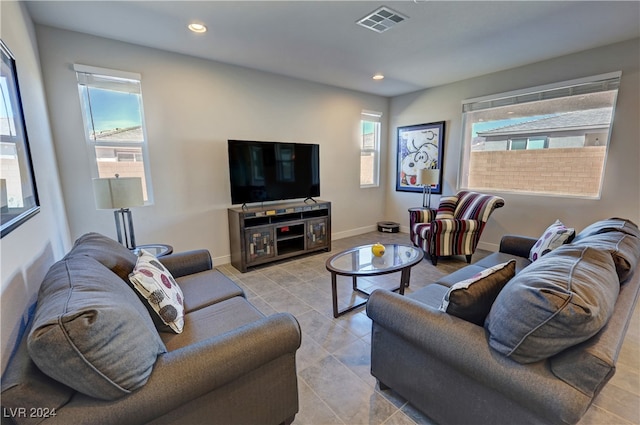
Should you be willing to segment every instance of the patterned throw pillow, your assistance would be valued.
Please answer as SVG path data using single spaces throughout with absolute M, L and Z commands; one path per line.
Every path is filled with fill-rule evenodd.
M 561 246 L 566 243 L 571 242 L 575 235 L 575 228 L 567 228 L 558 218 L 552 225 L 547 228 L 543 234 L 538 240 L 535 245 L 531 248 L 528 259 L 533 262 L 535 261 L 544 255 Z
M 445 295 L 439 310 L 454 315 L 465 320 L 478 325 L 483 326 L 486 317 L 489 313 L 493 304 L 499 293 L 506 284 L 515 274 L 516 260 L 510 260 L 510 261 L 493 266 L 482 271 L 470 278 L 454 284 Z
M 147 301 L 151 307 L 158 315 L 164 324 L 168 325 L 174 333 L 181 333 L 184 325 L 184 315 L 183 294 L 179 286 L 168 270 L 158 261 L 156 257 L 142 249 L 138 254 L 138 259 L 135 267 L 129 278 L 134 287 Z

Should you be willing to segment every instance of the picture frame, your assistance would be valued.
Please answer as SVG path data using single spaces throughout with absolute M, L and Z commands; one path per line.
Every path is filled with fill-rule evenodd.
M 442 188 L 445 121 L 399 127 L 397 127 L 397 160 L 396 191 L 415 192 L 423 192 L 423 187 L 417 184 L 417 178 L 418 170 L 424 168 L 434 168 L 439 169 L 439 180 L 437 185 L 432 186 L 431 194 L 442 194 Z
M 40 211 L 40 204 L 36 186 L 18 82 L 15 57 L 4 42 L 0 40 L 1 71 L 0 76 L 0 146 L 1 152 L 0 195 L 0 237 L 4 237 Z

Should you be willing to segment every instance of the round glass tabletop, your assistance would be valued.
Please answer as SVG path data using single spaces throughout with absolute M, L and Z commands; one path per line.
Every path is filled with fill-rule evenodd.
M 326 265 L 327 269 L 338 274 L 355 275 L 370 275 L 387 273 L 402 269 L 415 264 L 422 260 L 424 254 L 421 250 L 415 247 L 395 244 L 384 244 L 385 248 L 385 254 L 377 258 L 372 252 L 372 244 L 360 246 L 339 253 L 328 259 Z

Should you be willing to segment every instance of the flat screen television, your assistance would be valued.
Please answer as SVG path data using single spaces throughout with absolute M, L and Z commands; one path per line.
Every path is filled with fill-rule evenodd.
M 319 144 L 275 142 L 236 140 L 228 140 L 228 151 L 232 204 L 241 204 L 270 201 L 318 197 L 320 193 L 319 160 Z

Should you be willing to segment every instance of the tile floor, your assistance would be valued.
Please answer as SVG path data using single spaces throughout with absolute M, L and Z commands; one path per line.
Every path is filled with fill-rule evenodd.
M 435 424 L 428 417 L 414 408 L 391 390 L 380 391 L 375 380 L 370 374 L 370 344 L 371 322 L 361 307 L 336 319 L 333 318 L 330 285 L 330 275 L 325 266 L 326 259 L 339 251 L 359 245 L 377 242 L 409 243 L 408 234 L 370 233 L 333 241 L 332 250 L 258 268 L 243 274 L 229 264 L 217 268 L 242 286 L 251 302 L 265 314 L 283 311 L 291 312 L 299 321 L 303 336 L 297 359 L 300 410 L 294 421 L 294 425 L 367 424 Z M 584 425 L 617 424 L 621 425 L 640 424 L 640 311 L 637 307 L 619 359 L 616 374 L 594 402 L 579 424 Z M 409 293 L 466 265 L 463 257 L 441 260 L 436 268 L 426 259 L 412 269 Z M 360 297 L 351 293 L 350 278 L 338 277 L 340 309 L 359 301 Z M 399 272 L 394 274 L 359 280 L 359 286 L 396 287 L 399 281 Z M 490 252 L 480 251 L 473 256 L 475 262 Z

